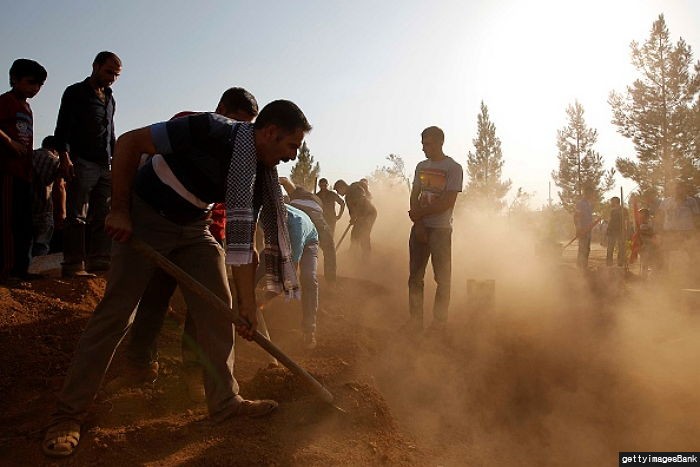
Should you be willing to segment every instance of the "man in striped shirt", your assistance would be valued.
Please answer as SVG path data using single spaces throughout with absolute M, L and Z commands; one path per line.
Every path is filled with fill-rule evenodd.
M 230 176 L 232 162 L 251 161 L 262 172 L 273 171 L 279 163 L 295 159 L 304 136 L 311 128 L 302 111 L 292 102 L 280 100 L 268 104 L 260 113 L 255 124 L 237 122 L 213 113 L 204 113 L 160 123 L 125 133 L 116 143 L 112 175 L 112 209 L 105 222 L 105 229 L 113 240 L 111 268 L 105 293 L 79 341 L 42 446 L 44 454 L 60 457 L 72 454 L 80 439 L 80 426 L 110 364 L 117 347 L 128 330 L 131 319 L 155 268 L 154 264 L 134 249 L 128 242 L 132 234 L 166 256 L 230 306 L 232 300 L 227 277 L 224 251 L 210 233 L 208 213 L 212 203 L 224 201 L 230 188 L 240 187 L 260 192 L 255 173 L 248 180 Z M 277 402 L 269 400 L 245 400 L 238 393 L 238 385 L 233 374 L 234 348 L 234 329 L 229 317 L 211 310 L 204 299 L 188 291 L 184 291 L 189 311 L 194 319 L 207 368 L 205 375 L 205 386 L 209 415 L 216 422 L 239 416 L 264 416 L 277 408 Z M 253 249 L 250 261 L 231 266 L 233 282 L 238 292 L 238 312 L 243 324 L 235 328 L 245 338 L 252 339 L 257 327 L 255 288 L 257 257 Z M 251 208 L 255 215 L 263 203 L 261 196 L 254 195 Z M 142 168 L 138 168 L 143 153 L 155 155 Z M 241 134 L 253 144 L 242 148 L 236 144 Z M 253 224 L 248 241 L 252 244 L 254 229 Z

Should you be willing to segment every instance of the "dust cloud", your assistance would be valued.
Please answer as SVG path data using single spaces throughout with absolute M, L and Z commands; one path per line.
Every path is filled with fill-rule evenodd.
M 542 234 L 536 222 L 485 214 L 463 205 L 456 207 L 453 235 L 452 299 L 446 336 L 410 336 L 400 329 L 407 320 L 408 238 L 411 223 L 407 216 L 408 194 L 406 187 L 370 186 L 379 214 L 373 233 L 373 256 L 367 261 L 349 251 L 349 238 L 339 254 L 339 274 L 371 281 L 387 289 L 384 295 L 366 291 L 352 317 L 376 339 L 362 369 L 377 385 L 398 423 L 437 465 L 613 465 L 619 451 L 679 451 L 696 449 L 700 433 L 698 375 L 700 315 L 678 284 L 658 281 L 642 281 L 632 274 L 625 278 L 620 270 L 593 263 L 589 274 L 583 275 L 575 267 L 575 261 L 562 255 L 538 256 L 536 246 Z M 495 280 L 495 304 L 491 310 L 470 306 L 465 287 L 468 279 Z M 434 287 L 430 265 L 426 274 L 425 325 L 431 324 Z M 336 240 L 346 225 L 341 221 L 337 226 Z

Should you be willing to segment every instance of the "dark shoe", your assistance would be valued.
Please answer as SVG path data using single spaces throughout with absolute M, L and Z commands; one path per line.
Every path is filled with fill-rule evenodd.
M 139 386 L 146 384 L 152 384 L 157 380 L 159 365 L 157 361 L 155 361 L 144 367 L 137 367 L 133 366 L 125 369 L 124 373 L 116 377 L 107 383 L 104 388 L 104 391 L 109 394 L 113 394 L 123 389 Z

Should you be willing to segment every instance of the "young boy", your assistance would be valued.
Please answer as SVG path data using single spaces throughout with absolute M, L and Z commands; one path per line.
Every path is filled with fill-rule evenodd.
M 11 90 L 0 96 L 0 281 L 4 282 L 10 277 L 23 280 L 35 279 L 39 276 L 28 273 L 32 235 L 32 190 L 31 186 L 32 172 L 33 128 L 32 111 L 27 101 L 36 95 L 46 80 L 47 72 L 38 62 L 26 59 L 16 59 L 9 70 Z
M 60 161 L 54 136 L 47 136 L 42 142 L 42 147 L 34 151 L 32 156 L 33 168 L 33 182 L 34 194 L 32 210 L 33 224 L 33 235 L 32 256 L 42 256 L 49 253 L 51 241 L 55 227 L 60 227 L 66 216 L 66 198 L 65 183 L 60 174 Z

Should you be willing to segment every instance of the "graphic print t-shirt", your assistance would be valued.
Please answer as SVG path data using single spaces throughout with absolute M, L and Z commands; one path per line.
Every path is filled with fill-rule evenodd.
M 413 184 L 414 188 L 419 189 L 419 202 L 422 207 L 426 207 L 430 205 L 446 191 L 462 192 L 463 182 L 463 171 L 461 166 L 448 156 L 443 160 L 435 162 L 429 159 L 420 162 L 416 167 Z M 426 227 L 433 228 L 450 228 L 452 224 L 452 219 L 453 207 L 443 212 L 427 216 L 423 218 L 423 222 Z

